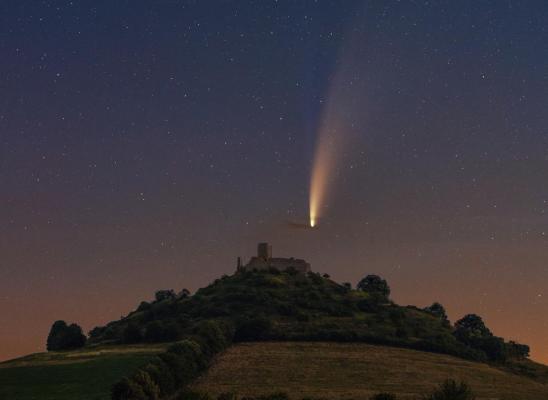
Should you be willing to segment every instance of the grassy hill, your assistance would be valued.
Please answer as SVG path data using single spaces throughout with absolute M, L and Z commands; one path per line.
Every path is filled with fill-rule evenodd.
M 224 392 L 232 392 L 238 395 L 255 397 L 276 392 L 285 392 L 293 399 L 312 398 L 366 400 L 373 394 L 381 392 L 392 392 L 402 399 L 416 399 L 447 378 L 462 379 L 471 385 L 478 399 L 521 400 L 548 400 L 548 384 L 540 382 L 480 363 L 471 362 L 450 356 L 405 349 L 356 343 L 343 343 L 269 342 L 263 343 L 244 343 L 233 346 L 220 356 L 207 373 L 192 386 L 194 390 L 215 396 Z
M 156 354 L 164 351 L 166 345 L 112 346 L 89 348 L 67 352 L 61 352 L 39 353 L 6 362 L 0 363 L 0 399 L 21 400 L 103 400 L 110 399 L 110 389 L 113 383 L 125 376 L 130 374 Z
M 485 398 L 504 398 L 510 392 L 522 399 L 547 398 L 548 368 L 523 357 L 524 346 L 495 337 L 477 315 L 461 324 L 451 325 L 440 305 L 426 309 L 395 304 L 389 300 L 387 286 L 380 292 L 370 288 L 353 289 L 347 284 L 341 284 L 317 273 L 301 274 L 291 271 L 240 271 L 232 276 L 224 276 L 192 295 L 187 292 L 159 291 L 152 302 L 143 302 L 125 317 L 92 330 L 84 348 L 74 351 L 42 353 L 0 364 L 0 399 L 20 400 L 41 399 L 109 399 L 112 386 L 116 384 L 116 399 L 141 399 L 172 398 L 180 389 L 189 385 L 214 362 L 214 367 L 195 388 L 215 394 L 227 390 L 247 395 L 263 394 L 286 388 L 294 396 L 366 398 L 371 392 L 393 389 L 403 395 L 422 393 L 449 376 L 466 378 Z M 216 356 L 228 349 L 217 362 Z M 128 391 L 138 395 L 127 396 Z

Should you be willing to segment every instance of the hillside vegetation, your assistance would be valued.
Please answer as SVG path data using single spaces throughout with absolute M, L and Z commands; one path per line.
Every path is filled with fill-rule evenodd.
M 290 271 L 281 272 L 273 270 L 256 272 L 239 272 L 231 276 L 224 276 L 190 297 L 184 290 L 179 296 L 171 291 L 161 291 L 153 303 L 142 302 L 138 308 L 126 317 L 91 331 L 89 343 L 148 343 L 175 341 L 191 335 L 202 320 L 216 320 L 230 323 L 236 328 L 234 341 L 262 341 L 266 340 L 363 342 L 411 348 L 454 355 L 473 360 L 503 362 L 509 359 L 522 358 L 528 354 L 529 347 L 512 342 L 505 344 L 503 340 L 493 335 L 478 316 L 471 314 L 451 326 L 441 305 L 436 303 L 425 309 L 398 306 L 389 300 L 390 289 L 384 280 L 374 276 L 368 276 L 359 284 L 357 289 L 351 289 L 349 284 L 339 284 L 329 278 L 315 273 L 301 274 Z
M 249 376 L 250 389 L 261 384 L 269 393 L 280 387 L 274 380 L 270 386 L 269 373 L 277 374 L 277 366 L 283 365 L 297 373 L 302 369 L 325 377 L 317 381 L 303 376 L 312 393 L 321 394 L 312 388 L 333 385 L 333 396 L 337 387 L 360 388 L 355 398 L 379 389 L 383 380 L 406 388 L 403 394 L 415 393 L 440 383 L 437 379 L 452 375 L 452 371 L 479 384 L 478 377 L 485 377 L 486 388 L 501 384 L 511 382 L 514 389 L 526 387 L 534 392 L 548 381 L 548 368 L 528 360 L 528 346 L 506 341 L 492 334 L 479 316 L 470 313 L 451 325 L 441 304 L 435 303 L 424 309 L 411 306 L 403 307 L 391 302 L 389 285 L 378 276 L 368 275 L 353 289 L 349 283 L 339 284 L 326 275 L 314 273 L 302 274 L 290 269 L 285 271 L 240 271 L 230 276 L 224 276 L 192 295 L 184 289 L 177 294 L 172 290 L 157 291 L 152 302 L 141 302 L 137 309 L 121 319 L 93 329 L 86 338 L 78 325 L 56 320 L 47 339 L 48 350 L 61 350 L 0 364 L 0 398 L 23 400 L 38 399 L 79 399 L 148 400 L 184 398 L 184 390 L 206 371 L 224 351 L 228 351 L 210 374 L 214 374 L 226 365 Z M 265 356 L 257 358 L 242 351 L 255 345 L 232 347 L 234 343 L 259 342 L 256 353 Z M 198 387 L 217 394 L 219 388 L 211 385 L 217 378 L 206 379 Z M 288 342 L 286 347 L 279 345 L 270 353 L 268 342 Z M 248 365 L 256 365 L 259 375 L 247 375 Z M 336 385 L 328 379 L 331 369 L 337 380 Z M 219 384 L 243 376 L 218 379 Z M 295 393 L 300 393 L 295 380 Z M 464 374 L 468 367 L 474 372 Z
M 208 394 L 213 398 L 222 393 L 234 393 L 241 397 L 256 397 L 277 392 L 285 392 L 293 399 L 313 398 L 366 400 L 375 393 L 388 392 L 397 395 L 397 399 L 416 399 L 432 390 L 439 383 L 448 378 L 463 380 L 469 383 L 478 399 L 519 400 L 548 400 L 548 386 L 530 379 L 497 369 L 485 364 L 467 361 L 454 357 L 405 349 L 356 343 L 338 343 L 270 342 L 266 343 L 247 343 L 235 345 L 222 354 L 203 377 L 192 386 L 193 390 Z

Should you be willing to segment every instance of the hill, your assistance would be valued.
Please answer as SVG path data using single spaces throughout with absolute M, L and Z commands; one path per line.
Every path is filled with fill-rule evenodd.
M 437 378 L 456 369 L 469 377 L 485 376 L 487 385 L 498 385 L 496 377 L 503 377 L 501 382 L 515 382 L 514 388 L 527 388 L 534 392 L 548 381 L 548 368 L 527 360 L 528 346 L 507 342 L 491 333 L 478 315 L 470 314 L 453 324 L 449 323 L 442 305 L 436 303 L 424 309 L 411 306 L 400 306 L 390 301 L 388 284 L 378 276 L 368 275 L 353 290 L 350 284 L 341 284 L 317 273 L 301 273 L 289 270 L 240 271 L 230 276 L 224 276 L 192 295 L 185 289 L 177 294 L 172 290 L 159 290 L 152 302 L 141 302 L 137 309 L 121 319 L 93 329 L 87 339 L 79 332 L 86 345 L 80 350 L 40 354 L 0 364 L 0 396 L 18 400 L 75 398 L 84 399 L 109 399 L 113 389 L 112 399 L 146 399 L 171 398 L 202 375 L 223 351 L 228 350 L 208 376 L 213 376 L 224 361 L 236 354 L 243 358 L 232 359 L 227 365 L 243 365 L 242 372 L 248 362 L 257 363 L 264 379 L 279 365 L 286 365 L 288 370 L 314 370 L 313 364 L 318 366 L 317 374 L 329 375 L 331 366 L 321 364 L 331 356 L 339 375 L 337 385 L 352 387 L 364 379 L 368 382 L 356 396 L 365 396 L 368 390 L 375 390 L 384 376 L 391 376 L 411 393 L 422 388 L 419 383 L 425 379 L 433 385 L 440 383 Z M 250 361 L 242 349 L 254 348 L 251 343 L 230 349 L 233 343 L 259 342 L 256 352 L 272 358 L 272 370 L 266 369 L 263 357 Z M 64 328 L 78 333 L 79 327 L 59 321 L 53 326 L 61 329 L 49 335 L 48 342 L 63 346 Z M 217 388 L 208 384 L 208 378 L 196 387 L 217 393 Z M 278 344 L 273 353 L 264 354 L 272 349 L 266 342 L 288 342 L 286 347 Z M 312 358 L 297 358 L 303 348 L 310 349 Z M 272 389 L 280 387 L 273 381 Z
M 206 393 L 213 397 L 221 393 L 232 392 L 239 396 L 254 397 L 284 391 L 293 399 L 312 398 L 345 399 L 365 400 L 375 393 L 386 392 L 396 394 L 399 399 L 417 399 L 421 395 L 430 391 L 446 378 L 464 380 L 470 384 L 479 400 L 485 399 L 514 400 L 518 399 L 543 400 L 548 399 L 548 385 L 492 367 L 486 364 L 467 361 L 454 357 L 405 349 L 356 343 L 336 343 L 271 342 L 267 343 L 247 343 L 235 345 L 222 354 L 205 375 L 191 387 L 196 391 Z

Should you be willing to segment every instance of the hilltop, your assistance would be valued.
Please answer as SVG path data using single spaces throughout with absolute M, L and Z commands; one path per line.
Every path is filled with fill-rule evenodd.
M 336 283 L 328 275 L 311 272 L 304 274 L 291 270 L 270 269 L 261 271 L 240 271 L 231 276 L 225 275 L 191 296 L 185 289 L 177 295 L 174 291 L 158 291 L 153 302 L 142 302 L 136 310 L 124 318 L 91 330 L 88 345 L 115 343 L 149 343 L 175 341 L 194 333 L 197 324 L 205 320 L 226 321 L 235 327 L 235 341 L 319 341 L 362 342 L 395 346 L 448 354 L 472 360 L 498 362 L 526 357 L 529 347 L 512 342 L 508 343 L 493 335 L 478 316 L 471 314 L 453 326 L 448 320 L 442 305 L 436 303 L 424 309 L 411 306 L 400 306 L 389 300 L 390 289 L 385 280 L 373 275 L 366 276 L 354 290 L 349 283 Z

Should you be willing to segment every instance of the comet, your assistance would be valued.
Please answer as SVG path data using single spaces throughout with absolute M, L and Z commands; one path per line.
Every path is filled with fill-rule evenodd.
M 328 84 L 327 97 L 320 115 L 310 177 L 309 206 L 309 225 L 311 229 L 317 227 L 328 208 L 330 199 L 333 193 L 335 184 L 343 169 L 343 159 L 348 155 L 349 143 L 355 139 L 357 134 L 363 134 L 362 120 L 365 116 L 367 108 L 364 101 L 367 97 L 366 80 L 362 78 L 369 68 L 366 62 L 367 58 L 363 56 L 363 52 L 367 50 L 367 38 L 359 34 L 359 30 L 349 30 L 345 44 L 340 50 L 339 62 L 334 69 L 334 73 Z

